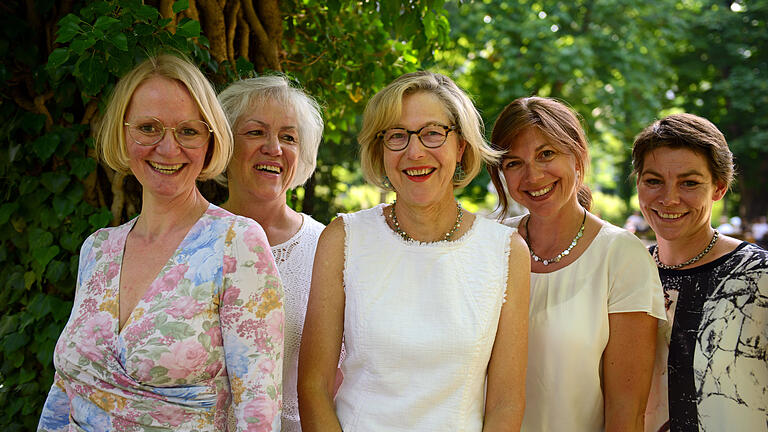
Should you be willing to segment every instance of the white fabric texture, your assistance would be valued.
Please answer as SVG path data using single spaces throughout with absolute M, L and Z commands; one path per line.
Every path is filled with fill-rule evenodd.
M 344 278 L 346 298 L 344 332 L 346 357 L 342 365 L 344 379 L 335 399 L 337 414 L 344 432 L 375 431 L 433 431 L 478 432 L 482 430 L 485 380 L 506 287 L 510 238 L 514 230 L 478 216 L 469 231 L 456 241 L 428 243 L 405 241 L 388 227 L 383 212 L 384 204 L 370 209 L 342 216 L 345 224 L 345 259 Z
M 658 319 L 665 320 L 664 298 L 654 262 L 640 240 L 626 230 L 604 223 L 597 235 L 581 256 L 565 267 L 550 273 L 532 273 L 529 312 L 529 338 L 526 386 L 526 408 L 521 431 L 575 431 L 588 432 L 604 430 L 604 403 L 601 385 L 603 375 L 601 359 L 609 338 L 609 313 L 644 312 Z M 522 217 L 517 217 L 504 222 L 516 228 Z
M 285 332 L 283 368 L 283 397 L 282 432 L 301 432 L 300 428 L 297 394 L 297 379 L 298 357 L 310 288 L 314 257 L 319 236 L 324 228 L 323 224 L 315 220 L 310 216 L 302 213 L 303 221 L 301 228 L 294 236 L 285 242 L 271 247 L 281 278 L 284 284 Z

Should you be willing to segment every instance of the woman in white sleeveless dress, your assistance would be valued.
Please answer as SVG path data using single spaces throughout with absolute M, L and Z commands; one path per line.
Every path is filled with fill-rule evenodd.
M 614 226 L 589 213 L 591 195 L 584 182 L 589 159 L 586 139 L 577 115 L 561 102 L 548 98 L 530 97 L 515 100 L 507 106 L 496 121 L 491 140 L 494 148 L 505 153 L 500 164 L 488 168 L 503 207 L 507 206 L 506 190 L 514 200 L 528 209 L 530 214 L 507 221 L 510 226 L 518 227 L 529 246 L 532 261 L 526 406 L 522 430 L 539 432 L 554 431 L 642 431 L 644 409 L 648 395 L 653 364 L 657 320 L 665 318 L 660 282 L 651 259 L 640 240 L 626 230 Z
M 494 161 L 498 155 L 484 142 L 480 117 L 468 97 L 448 77 L 428 72 L 415 72 L 401 76 L 372 98 L 365 110 L 360 138 L 363 172 L 370 183 L 396 192 L 396 202 L 336 218 L 324 231 L 319 241 L 299 368 L 299 398 L 303 431 L 497 431 L 518 429 L 524 408 L 529 260 L 523 241 L 514 230 L 462 210 L 453 197 L 454 188 L 466 186 L 480 169 L 483 161 Z M 341 368 L 345 377 L 333 401 L 334 369 L 343 337 L 347 354 Z
M 297 392 L 298 355 L 311 280 L 312 268 L 317 241 L 324 226 L 307 214 L 296 212 L 287 205 L 285 192 L 306 182 L 316 168 L 316 158 L 323 131 L 323 122 L 317 102 L 282 76 L 264 76 L 238 81 L 232 84 L 219 95 L 219 100 L 233 129 L 234 139 L 234 152 L 224 182 L 229 187 L 229 199 L 221 206 L 235 214 L 246 216 L 257 221 L 265 231 L 284 285 L 285 327 L 285 348 L 283 360 L 283 397 L 282 432 L 300 432 Z

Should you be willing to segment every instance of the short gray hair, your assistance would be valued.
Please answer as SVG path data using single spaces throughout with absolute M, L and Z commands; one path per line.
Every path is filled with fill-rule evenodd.
M 298 123 L 299 144 L 300 148 L 295 178 L 288 187 L 292 189 L 303 184 L 310 178 L 316 167 L 317 154 L 324 127 L 320 106 L 316 100 L 304 92 L 299 86 L 292 83 L 286 76 L 276 74 L 235 81 L 219 94 L 218 99 L 232 128 L 235 128 L 237 122 L 246 111 L 265 104 L 269 101 L 273 101 L 279 104 L 294 110 Z

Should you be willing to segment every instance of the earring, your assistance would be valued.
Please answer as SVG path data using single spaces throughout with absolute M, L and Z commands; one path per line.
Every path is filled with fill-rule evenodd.
M 466 178 L 466 173 L 463 168 L 460 162 L 457 162 L 456 165 L 455 171 L 453 177 L 453 181 L 456 182 L 460 182 Z
M 388 176 L 385 175 L 383 178 L 382 183 L 385 189 L 392 189 L 392 185 L 388 177 Z

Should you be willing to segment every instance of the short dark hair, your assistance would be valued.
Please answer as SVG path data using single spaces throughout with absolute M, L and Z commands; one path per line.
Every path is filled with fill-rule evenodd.
M 638 176 L 642 171 L 646 155 L 651 151 L 661 147 L 680 148 L 688 149 L 702 155 L 706 158 L 709 169 L 714 181 L 723 183 L 729 188 L 734 178 L 734 171 L 733 156 L 721 131 L 710 121 L 697 115 L 685 113 L 671 115 L 656 121 L 644 129 L 635 139 L 632 152 L 633 175 Z

